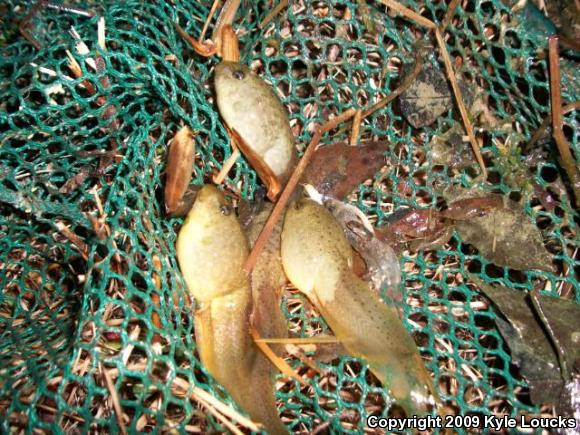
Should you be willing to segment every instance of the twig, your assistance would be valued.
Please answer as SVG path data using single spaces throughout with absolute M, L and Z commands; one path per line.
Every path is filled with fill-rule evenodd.
M 211 8 L 207 18 L 202 29 L 202 31 L 198 40 L 199 43 L 202 44 L 205 38 L 206 33 L 212 18 L 216 11 L 219 4 L 219 0 L 214 0 L 214 1 Z
M 160 298 L 158 292 L 161 288 L 161 279 L 159 275 L 156 271 L 162 269 L 161 261 L 158 255 L 152 253 L 152 260 L 151 262 L 154 270 L 152 273 L 152 279 L 156 290 L 150 293 L 153 304 L 160 310 Z M 161 344 L 162 340 L 161 336 L 157 333 L 155 333 L 152 338 L 152 348 L 155 353 L 159 355 L 162 353 L 162 348 Z M 160 318 L 157 312 L 153 311 L 151 317 L 152 323 L 156 328 L 161 330 L 162 326 Z
M 89 247 L 80 237 L 75 234 L 67 227 L 61 222 L 56 222 L 55 224 L 58 230 L 72 243 L 76 246 L 79 252 L 85 261 L 87 261 L 89 253 Z
M 423 65 L 423 61 L 421 56 L 417 56 L 415 64 L 413 70 L 395 90 L 390 94 L 363 112 L 362 118 L 366 118 L 373 113 L 383 108 L 400 95 L 408 89 L 420 72 Z
M 278 200 L 260 233 L 244 265 L 244 270 L 248 275 L 254 266 L 257 259 L 267 242 L 277 222 L 280 218 L 286 207 L 287 203 L 291 196 L 324 133 L 332 129 L 337 125 L 354 116 L 356 110 L 351 108 L 322 126 L 317 127 L 314 135 L 304 154 L 301 158 Z
M 189 398 L 196 401 L 205 407 L 217 418 L 234 433 L 241 433 L 227 418 L 255 432 L 259 432 L 260 428 L 257 424 L 239 413 L 234 409 L 223 403 L 201 388 L 193 386 Z M 186 392 L 190 389 L 190 384 L 185 380 L 177 377 L 173 379 L 171 387 L 175 390 L 178 396 L 185 396 Z
M 45 411 L 50 412 L 54 415 L 59 411 L 55 408 L 51 407 L 47 405 L 37 403 L 35 406 Z M 75 415 L 64 412 L 62 413 L 63 417 L 71 419 L 84 424 L 85 420 L 83 418 Z M 19 398 L 19 401 L 23 404 L 27 405 L 31 405 L 32 401 L 28 399 L 23 398 Z
M 312 359 L 307 356 L 301 351 L 299 347 L 291 345 L 287 346 L 286 345 L 286 349 L 289 354 L 297 358 L 312 370 L 321 375 L 323 372 L 316 364 Z
M 562 164 L 568 176 L 577 202 L 580 202 L 580 174 L 574 163 L 574 158 L 571 152 L 570 146 L 563 132 L 561 107 L 560 74 L 558 47 L 558 36 L 550 36 L 549 41 L 550 84 L 552 120 L 552 132 L 562 159 Z
M 435 23 L 422 16 L 410 9 L 403 6 L 392 0 L 379 0 L 380 2 L 405 16 L 411 20 L 431 30 L 433 30 L 443 58 L 448 78 L 451 83 L 453 92 L 467 133 L 469 137 L 472 148 L 478 162 L 481 168 L 483 177 L 487 177 L 487 171 L 476 139 L 474 133 L 473 128 L 463 101 L 462 94 L 457 82 L 449 54 L 446 48 L 445 43 L 441 34 Z
M 235 164 L 235 163 L 240 156 L 241 155 L 239 151 L 236 146 L 233 152 L 224 163 L 221 170 L 217 175 L 213 177 L 213 182 L 218 185 L 222 183 L 230 170 Z M 233 138 L 232 141 L 233 143 Z
M 431 21 L 410 9 L 392 0 L 379 0 L 380 2 L 405 16 L 419 24 L 430 29 L 435 29 L 436 25 Z
M 271 361 L 274 366 L 280 370 L 280 372 L 298 381 L 302 386 L 308 386 L 309 384 L 300 377 L 292 368 L 289 364 L 280 357 L 273 352 L 269 345 L 261 341 L 259 341 L 260 337 L 254 327 L 250 325 L 250 333 L 256 345 L 265 356 Z
M 117 421 L 119 425 L 121 433 L 124 435 L 128 434 L 123 419 L 123 412 L 122 408 L 120 404 L 119 397 L 112 380 L 109 374 L 105 368 L 99 362 L 99 367 L 102 374 L 105 380 L 107 388 L 111 397 L 111 398 L 116 415 Z
M 221 10 L 220 14 L 217 19 L 212 34 L 212 39 L 216 44 L 216 45 L 220 46 L 221 33 L 225 25 L 232 25 L 236 14 L 239 8 L 241 0 L 226 0 L 224 5 Z
M 439 27 L 440 32 L 444 32 L 453 19 L 456 13 L 456 9 L 460 2 L 460 0 L 452 0 L 448 7 L 446 14 Z
M 385 107 L 409 88 L 420 72 L 423 64 L 422 56 L 418 55 L 412 72 L 406 76 L 402 83 L 391 93 L 373 105 L 363 111 L 361 115 L 361 121 L 377 111 Z M 340 129 L 337 133 L 339 135 L 346 131 L 348 126 Z M 353 131 L 356 126 L 353 125 Z
M 175 29 L 179 35 L 189 43 L 195 52 L 205 57 L 209 57 L 217 53 L 217 48 L 216 44 L 212 41 L 206 41 L 201 43 L 196 40 L 190 36 L 187 32 L 176 23 L 173 23 Z
M 288 5 L 288 0 L 281 0 L 267 16 L 259 23 L 258 28 L 262 29 L 278 14 Z
M 528 143 L 523 146 L 522 151 L 524 153 L 530 150 L 533 145 L 541 138 L 545 131 L 551 123 L 551 114 L 545 117 L 542 123 L 538 129 L 533 133 L 532 137 Z M 580 100 L 563 106 L 561 110 L 561 114 L 564 115 L 576 110 L 580 110 Z
M 206 409 L 228 429 L 235 435 L 243 435 L 243 432 L 238 429 L 235 425 L 222 414 L 219 412 L 210 404 L 198 397 L 194 397 L 196 401 L 206 408 Z M 194 396 L 194 394 L 191 395 Z
M 473 128 L 466 108 L 464 104 L 462 94 L 457 82 L 451 60 L 446 48 L 445 43 L 439 30 L 435 28 L 435 35 L 440 48 L 446 69 L 448 78 L 451 83 L 455 98 L 467 133 L 474 153 L 481 169 L 483 178 L 487 178 L 487 170 L 477 141 L 475 137 Z
M 127 366 L 128 361 L 134 348 L 134 345 L 130 344 L 129 344 L 123 349 L 122 354 L 122 359 L 124 366 Z M 129 334 L 129 339 L 135 341 L 138 337 L 140 333 L 141 330 L 139 325 L 135 325 Z
M 193 387 L 192 396 L 197 399 L 201 399 L 211 405 L 225 416 L 231 419 L 241 425 L 244 426 L 253 431 L 260 431 L 260 427 L 256 423 L 244 416 L 225 404 L 218 400 L 206 391 L 198 387 Z
M 353 123 L 351 133 L 349 144 L 349 145 L 353 146 L 357 145 L 360 132 L 360 130 L 362 119 L 362 112 L 359 108 L 359 110 L 357 110 L 353 119 Z

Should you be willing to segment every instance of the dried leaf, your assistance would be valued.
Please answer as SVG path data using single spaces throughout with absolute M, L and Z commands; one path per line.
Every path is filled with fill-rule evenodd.
M 171 144 L 168 155 L 166 173 L 165 200 L 165 206 L 167 214 L 172 215 L 179 208 L 192 177 L 192 169 L 194 161 L 195 151 L 195 145 L 193 133 L 187 126 L 183 126 L 176 134 Z
M 282 338 L 288 336 L 287 323 L 280 307 L 282 294 L 287 281 L 281 262 L 280 245 L 281 241 L 280 237 L 283 221 L 280 220 L 274 228 L 267 244 L 259 256 L 251 273 L 252 296 L 253 304 L 251 322 L 260 337 L 265 338 Z M 266 203 L 263 208 L 252 220 L 246 232 L 250 246 L 253 246 L 273 208 L 272 203 Z M 273 345 L 272 350 L 277 353 L 281 352 L 281 347 Z
M 547 271 L 552 271 L 552 255 L 545 249 L 539 229 L 529 220 L 529 218 L 512 203 L 512 207 L 489 210 L 485 215 L 467 220 L 456 222 L 456 229 L 464 242 L 471 244 L 479 250 L 480 254 L 499 266 L 520 270 L 537 269 Z
M 177 205 L 169 215 L 169 216 L 174 217 L 181 217 L 186 216 L 192 207 L 195 200 L 199 191 L 204 186 L 200 185 L 195 185 L 193 186 L 188 186 L 181 200 L 177 204 Z
M 430 125 L 440 116 L 451 109 L 453 104 L 453 96 L 449 85 L 443 72 L 435 68 L 429 63 L 425 63 L 415 80 L 411 85 L 399 98 L 399 104 L 402 114 L 413 127 L 418 128 Z M 403 69 L 408 71 L 408 66 Z
M 366 180 L 370 178 L 386 163 L 384 154 L 389 142 L 384 141 L 374 142 L 363 142 L 358 146 L 351 146 L 346 143 L 339 143 L 322 147 L 315 152 L 310 163 L 302 176 L 301 183 L 313 185 L 319 193 L 341 200 L 345 198 L 353 189 Z
M 430 125 L 436 121 L 438 117 L 448 111 L 453 107 L 454 97 L 444 72 L 434 66 L 429 62 L 424 62 L 421 70 L 415 80 L 403 94 L 399 98 L 399 106 L 403 115 L 413 127 L 418 128 Z M 470 91 L 459 78 L 457 79 L 462 94 L 467 107 L 471 106 L 472 102 L 472 96 Z M 404 65 L 402 77 L 405 77 L 409 73 L 412 66 Z
M 554 335 L 557 336 L 559 346 L 564 350 L 564 355 L 569 369 L 576 368 L 576 371 L 580 371 L 580 304 L 562 298 L 542 297 L 538 297 L 539 304 Z
M 519 367 L 522 375 L 527 381 L 530 387 L 530 398 L 534 404 L 556 403 L 559 414 L 571 415 L 575 406 L 571 393 L 575 386 L 575 382 L 563 378 L 556 349 L 563 355 L 569 368 L 573 368 L 577 373 L 580 366 L 580 347 L 578 343 L 580 335 L 580 304 L 571 301 L 549 297 L 537 297 L 547 325 L 541 324 L 536 310 L 533 305 L 527 292 L 515 290 L 506 287 L 485 285 L 481 280 L 473 279 L 504 316 L 507 321 L 497 317 L 496 322 L 499 330 L 511 351 L 513 363 Z M 545 330 L 548 325 L 552 332 L 552 338 Z

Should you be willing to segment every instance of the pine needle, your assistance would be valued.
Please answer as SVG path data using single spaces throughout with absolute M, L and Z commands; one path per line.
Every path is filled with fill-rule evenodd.
M 271 348 L 265 343 L 260 341 L 259 342 L 260 338 L 256 330 L 250 325 L 250 332 L 254 342 L 257 346 L 272 363 L 279 369 L 281 373 L 298 381 L 301 385 L 306 386 L 310 385 L 300 377 L 289 364 L 273 352 Z

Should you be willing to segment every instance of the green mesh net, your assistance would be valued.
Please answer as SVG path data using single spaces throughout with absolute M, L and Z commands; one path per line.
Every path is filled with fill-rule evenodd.
M 191 312 L 175 257 L 174 242 L 181 220 L 164 217 L 162 192 L 167 144 L 183 123 L 195 130 L 197 152 L 194 185 L 209 179 L 231 153 L 227 134 L 213 102 L 210 73 L 217 60 L 198 57 L 175 32 L 172 23 L 177 21 L 196 38 L 213 2 L 106 1 L 85 3 L 106 20 L 106 51 L 98 47 L 97 18 L 44 9 L 33 19 L 33 35 L 43 46 L 37 50 L 19 34 L 18 24 L 33 4 L 11 0 L 0 5 L 0 423 L 3 432 L 18 428 L 51 432 L 84 430 L 117 433 L 120 427 L 103 372 L 109 373 L 128 431 L 204 432 L 224 429 L 194 398 L 198 387 L 235 406 L 198 361 Z M 488 188 L 522 200 L 526 214 L 537 223 L 554 258 L 555 272 L 517 271 L 497 267 L 455 236 L 443 249 L 402 255 L 401 262 L 405 292 L 405 325 L 413 333 L 444 402 L 457 412 L 481 415 L 537 413 L 541 408 L 530 403 L 528 390 L 494 324 L 495 312 L 467 278 L 468 271 L 486 282 L 580 300 L 578 217 L 562 184 L 555 146 L 549 138 L 541 148 L 544 153 L 527 177 L 525 161 L 517 147 L 527 141 L 548 113 L 547 37 L 554 29 L 530 3 L 515 13 L 510 2 L 464 0 L 444 35 L 454 66 L 489 110 L 486 116 L 472 114 L 493 185 Z M 366 107 L 396 89 L 403 65 L 414 59 L 413 44 L 426 30 L 372 2 L 346 1 L 294 1 L 262 29 L 257 24 L 273 9 L 270 1 L 242 2 L 235 24 L 242 43 L 242 60 L 276 87 L 290 113 L 292 129 L 302 150 L 315 125 L 351 107 Z M 435 207 L 445 186 L 469 184 L 472 172 L 434 164 L 431 143 L 462 125 L 454 109 L 428 127 L 413 130 L 391 105 L 364 121 L 361 139 L 388 138 L 387 165 L 357 190 L 350 200 L 383 226 L 392 212 L 403 207 Z M 322 364 L 323 373 L 310 372 L 308 389 L 286 378 L 277 392 L 282 416 L 292 431 L 326 430 L 361 433 L 370 414 L 386 416 L 392 400 L 358 360 L 344 356 L 330 364 Z M 290 330 L 300 337 L 324 332 L 327 327 L 301 295 L 289 290 L 282 301 Z M 225 187 L 252 198 L 258 179 L 246 161 L 240 158 L 226 180 Z M 571 61 L 562 63 L 563 101 L 580 99 L 580 80 Z M 401 2 L 437 23 L 446 15 L 446 1 Z M 577 157 L 580 150 L 578 111 L 565 115 L 565 132 Z M 557 199 L 553 210 L 545 209 L 530 179 Z M 66 51 L 71 51 L 81 66 L 83 79 L 72 78 Z M 89 48 L 87 55 L 78 54 L 71 25 Z M 97 73 L 85 60 L 98 55 L 103 59 Z M 307 369 L 296 358 L 288 361 L 303 374 Z M 324 137 L 326 142 L 345 138 L 344 134 Z

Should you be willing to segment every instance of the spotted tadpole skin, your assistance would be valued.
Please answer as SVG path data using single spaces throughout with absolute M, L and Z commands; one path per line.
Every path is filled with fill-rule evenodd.
M 352 250 L 340 226 L 325 207 L 309 199 L 302 199 L 289 206 L 283 227 L 281 250 L 283 266 L 290 281 L 311 300 L 347 351 L 353 356 L 366 360 L 371 370 L 380 380 L 400 406 L 405 410 L 408 416 L 425 414 L 438 399 L 429 375 L 424 366 L 420 355 L 412 338 L 393 309 L 384 304 L 352 270 Z
M 268 187 L 268 197 L 273 201 L 287 182 L 298 160 L 294 139 L 290 126 L 288 115 L 285 108 L 271 87 L 245 65 L 235 62 L 223 61 L 216 66 L 214 82 L 217 103 L 220 114 L 234 135 L 242 152 Z
M 249 415 L 252 420 L 262 424 L 271 434 L 287 434 L 287 430 L 279 418 L 274 398 L 274 383 L 269 371 L 264 369 L 270 364 L 253 342 L 249 328 L 252 300 L 250 283 L 242 268 L 249 252 L 246 236 L 232 208 L 221 191 L 214 186 L 202 187 L 179 233 L 176 244 L 178 262 L 189 291 L 196 300 L 197 310 L 194 315 L 196 340 L 201 361 L 210 374 L 221 383 L 232 397 Z

